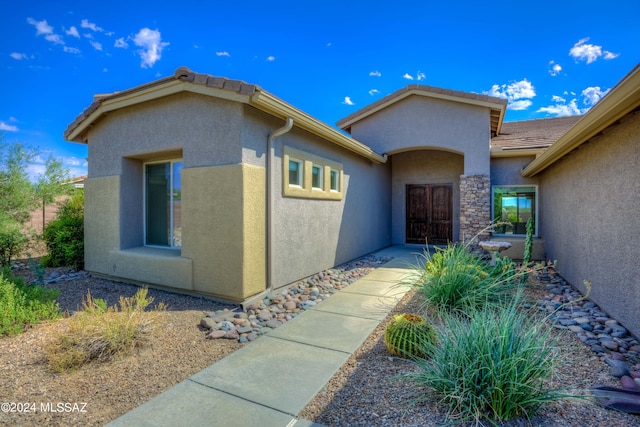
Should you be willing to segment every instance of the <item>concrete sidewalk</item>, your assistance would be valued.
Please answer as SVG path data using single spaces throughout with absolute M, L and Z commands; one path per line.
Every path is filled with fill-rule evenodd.
M 108 426 L 173 426 L 177 425 L 244 426 L 288 427 L 321 426 L 306 420 L 298 419 L 298 415 L 342 365 L 360 346 L 411 287 L 401 282 L 409 276 L 409 263 L 416 263 L 416 254 L 422 250 L 418 247 L 393 246 L 374 253 L 379 256 L 394 256 L 393 260 L 378 268 L 309 310 L 191 377 L 111 422 Z

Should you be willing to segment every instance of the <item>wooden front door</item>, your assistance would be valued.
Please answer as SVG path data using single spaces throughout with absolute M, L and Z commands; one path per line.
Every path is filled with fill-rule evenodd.
M 452 184 L 407 184 L 406 189 L 406 242 L 422 244 L 446 244 L 452 240 Z

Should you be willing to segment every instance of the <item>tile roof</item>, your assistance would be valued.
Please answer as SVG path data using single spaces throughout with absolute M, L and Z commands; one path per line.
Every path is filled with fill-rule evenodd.
M 243 95 L 251 96 L 261 88 L 257 85 L 249 84 L 240 80 L 234 80 L 223 77 L 216 77 L 206 74 L 195 73 L 186 67 L 179 67 L 174 73 L 174 75 L 137 86 L 129 89 L 108 94 L 103 94 L 94 96 L 94 100 L 80 115 L 79 114 L 63 133 L 66 140 L 76 128 L 105 102 L 117 98 L 122 97 L 173 81 L 178 80 L 204 86 L 227 90 Z
M 566 117 L 550 118 L 511 122 L 505 122 L 502 127 L 501 133 L 491 139 L 491 147 L 506 150 L 538 149 L 543 150 L 547 148 L 553 144 L 573 126 L 582 116 L 570 116 Z

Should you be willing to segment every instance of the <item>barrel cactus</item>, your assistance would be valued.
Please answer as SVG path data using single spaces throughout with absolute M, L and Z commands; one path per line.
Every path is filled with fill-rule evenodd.
M 436 333 L 433 327 L 424 317 L 414 314 L 404 313 L 394 317 L 387 327 L 384 336 L 384 341 L 388 350 L 392 355 L 406 358 L 425 357 L 425 349 L 424 343 L 436 344 Z

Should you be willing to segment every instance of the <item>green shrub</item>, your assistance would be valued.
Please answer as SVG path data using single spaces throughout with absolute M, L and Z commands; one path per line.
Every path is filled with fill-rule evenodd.
M 92 361 L 105 362 L 112 360 L 115 356 L 128 354 L 134 349 L 144 345 L 148 342 L 153 323 L 158 320 L 158 313 L 165 308 L 161 302 L 154 310 L 148 312 L 144 311 L 153 301 L 153 297 L 147 297 L 147 288 L 142 288 L 134 296 L 126 298 L 121 296 L 118 306 L 106 307 L 105 300 L 93 299 L 89 293 L 83 303 L 83 310 L 69 318 L 68 331 L 60 335 L 46 350 L 50 369 L 56 372 L 76 369 Z
M 28 237 L 25 235 L 19 222 L 12 219 L 7 216 L 0 214 L 0 267 L 6 267 L 10 266 L 12 260 L 16 258 L 19 254 L 23 253 L 26 248 L 29 241 Z
M 0 335 L 14 335 L 23 332 L 27 326 L 43 321 L 60 317 L 59 307 L 56 301 L 60 291 L 45 288 L 37 285 L 25 285 L 22 279 L 12 277 L 6 268 L 0 276 Z
M 440 311 L 455 312 L 465 312 L 481 308 L 486 305 L 503 301 L 509 298 L 518 285 L 516 277 L 520 273 L 516 271 L 514 263 L 509 258 L 499 258 L 495 266 L 490 266 L 479 257 L 469 252 L 467 245 L 458 245 L 450 244 L 444 249 L 437 249 L 436 253 L 432 255 L 425 251 L 424 264 L 415 265 L 421 279 L 416 282 L 417 293 L 424 297 L 427 303 Z
M 385 344 L 388 350 L 392 355 L 407 358 L 423 357 L 427 355 L 424 351 L 424 342 L 435 344 L 436 340 L 436 334 L 434 329 L 430 323 L 424 317 L 414 314 L 404 313 L 394 317 L 385 330 L 384 339 Z
M 54 220 L 48 223 L 45 228 L 43 237 L 49 253 L 44 258 L 45 265 L 50 267 L 67 266 L 79 270 L 84 268 L 84 199 L 83 192 L 79 191 L 61 205 L 58 217 Z
M 498 310 L 483 309 L 475 311 L 468 318 L 449 313 L 443 316 L 443 325 L 438 334 L 438 345 L 429 347 L 425 350 L 431 353 L 430 359 L 416 359 L 420 371 L 401 377 L 429 390 L 421 400 L 436 398 L 448 407 L 448 418 L 481 421 L 482 419 L 502 421 L 521 416 L 528 418 L 536 412 L 543 403 L 562 397 L 558 390 L 548 390 L 543 381 L 552 374 L 557 355 L 554 349 L 556 343 L 544 321 L 518 309 L 519 298 L 515 298 L 512 302 Z

